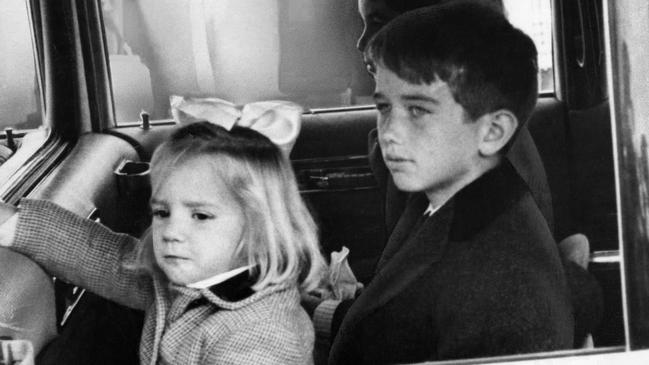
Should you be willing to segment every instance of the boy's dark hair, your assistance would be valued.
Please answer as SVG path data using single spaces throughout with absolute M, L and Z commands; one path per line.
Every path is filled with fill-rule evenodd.
M 400 13 L 417 9 L 424 7 L 442 4 L 452 2 L 458 0 L 385 0 L 386 5 L 391 9 Z M 492 7 L 500 12 L 504 12 L 503 0 L 473 0 L 475 1 Z
M 502 13 L 489 6 L 473 1 L 454 0 L 438 6 L 423 8 L 406 13 L 396 18 L 377 33 L 370 42 L 365 54 L 371 61 L 394 72 L 401 78 L 415 84 L 431 83 L 440 80 L 447 83 L 456 101 L 463 106 L 472 120 L 499 109 L 507 109 L 515 114 L 519 122 L 519 128 L 526 122 L 534 108 L 538 96 L 537 65 L 537 52 L 533 41 L 521 31 L 513 27 Z

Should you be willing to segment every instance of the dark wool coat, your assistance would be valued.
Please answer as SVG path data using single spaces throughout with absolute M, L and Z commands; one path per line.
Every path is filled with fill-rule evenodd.
M 429 202 L 423 194 L 412 194 L 388 241 L 374 278 L 351 306 L 340 305 L 339 311 L 348 308 L 333 343 L 329 359 L 330 364 L 380 364 L 501 355 L 572 348 L 573 330 L 573 315 L 563 269 L 555 242 L 544 218 L 524 183 L 506 160 L 497 168 L 487 173 L 460 191 L 429 219 L 420 219 Z
M 300 296 L 296 287 L 288 284 L 271 286 L 237 301 L 226 300 L 211 289 L 194 289 L 172 285 L 161 275 L 145 276 L 124 264 L 134 263 L 134 248 L 139 241 L 127 235 L 114 233 L 98 223 L 83 219 L 47 201 L 22 200 L 15 241 L 12 248 L 28 256 L 44 267 L 49 273 L 123 305 L 147 311 L 140 346 L 140 363 L 146 364 L 311 364 L 314 336 L 312 323 L 300 304 Z

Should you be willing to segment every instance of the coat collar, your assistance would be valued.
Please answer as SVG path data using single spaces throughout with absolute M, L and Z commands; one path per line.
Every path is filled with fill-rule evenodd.
M 296 283 L 289 281 L 282 283 L 268 286 L 260 291 L 253 291 L 252 286 L 256 280 L 247 271 L 221 283 L 208 288 L 199 289 L 189 288 L 185 286 L 179 286 L 172 284 L 168 284 L 166 288 L 162 288 L 169 304 L 173 307 L 180 304 L 178 311 L 181 314 L 187 311 L 190 306 L 199 305 L 208 303 L 222 310 L 236 310 L 244 307 L 261 300 L 269 295 L 296 287 Z
M 200 304 L 214 306 L 215 310 L 235 311 L 262 300 L 272 295 L 279 295 L 283 297 L 281 301 L 290 300 L 299 301 L 299 293 L 296 284 L 289 281 L 279 284 L 269 286 L 259 291 L 252 291 L 251 286 L 252 282 L 246 272 L 216 286 L 203 289 L 195 289 L 171 284 L 161 272 L 153 271 L 154 299 L 154 309 L 153 313 L 155 322 L 149 364 L 157 364 L 159 356 L 162 337 L 168 325 L 187 311 L 194 301 L 199 300 Z M 227 288 L 234 291 L 228 295 L 230 299 L 226 299 L 222 294 Z M 142 358 L 146 359 L 148 353 Z
M 496 218 L 520 200 L 521 196 L 530 191 L 508 160 L 503 160 L 498 167 L 487 172 L 478 179 L 461 190 L 454 199 L 455 218 L 453 220 L 449 235 L 451 241 L 462 241 L 470 239 L 486 227 Z

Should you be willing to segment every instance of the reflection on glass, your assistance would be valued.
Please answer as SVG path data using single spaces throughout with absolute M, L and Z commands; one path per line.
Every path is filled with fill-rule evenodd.
M 504 4 L 509 19 L 513 24 L 531 37 L 536 45 L 538 53 L 539 81 L 539 92 L 554 92 L 553 62 L 552 41 L 552 21 L 551 0 L 504 0 Z
M 102 0 L 103 13 L 109 52 L 116 111 L 118 123 L 137 121 L 141 109 L 148 111 L 154 119 L 169 118 L 169 95 L 215 96 L 240 104 L 259 100 L 288 99 L 310 108 L 326 108 L 370 103 L 373 85 L 355 45 L 362 29 L 355 1 L 338 0 L 331 2 L 288 0 L 231 1 L 227 0 L 194 1 L 146 0 L 131 2 L 120 0 Z M 533 37 L 539 50 L 540 91 L 553 91 L 551 12 L 549 0 L 505 0 L 507 11 L 511 21 Z

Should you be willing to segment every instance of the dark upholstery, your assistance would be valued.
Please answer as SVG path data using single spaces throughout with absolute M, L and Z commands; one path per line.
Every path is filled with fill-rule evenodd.
M 558 241 L 575 231 L 571 211 L 570 177 L 569 172 L 566 121 L 566 113 L 564 104 L 554 98 L 540 98 L 534 112 L 528 124 L 528 128 L 536 144 L 539 153 L 543 161 L 552 197 L 552 203 L 554 215 L 554 225 L 555 237 Z

